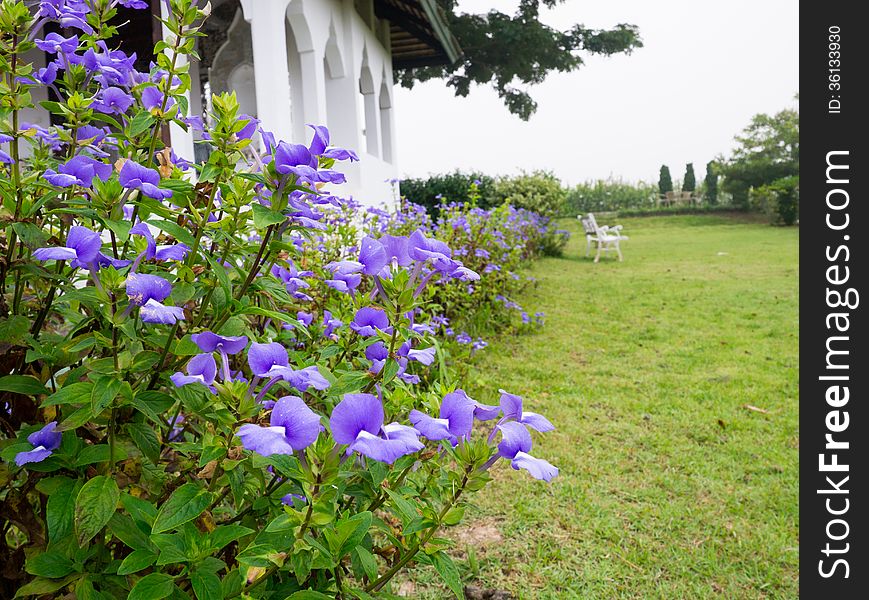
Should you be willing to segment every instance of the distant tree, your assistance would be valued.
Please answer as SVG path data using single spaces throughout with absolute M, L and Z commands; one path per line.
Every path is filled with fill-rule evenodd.
M 660 169 L 658 185 L 659 190 L 660 194 L 665 194 L 669 192 L 673 191 L 673 184 L 669 168 L 667 165 L 662 165 Z
M 551 172 L 540 170 L 511 177 L 503 177 L 497 180 L 495 187 L 495 195 L 502 202 L 506 202 L 517 208 L 523 208 L 551 217 L 563 215 L 566 208 L 567 194 L 559 179 Z
M 732 194 L 734 203 L 739 206 L 747 208 L 750 190 L 799 173 L 799 114 L 797 110 L 786 109 L 772 116 L 760 114 L 754 116 L 750 125 L 743 130 L 743 134 L 735 138 L 739 145 L 734 152 L 732 157 L 721 164 L 721 174 L 723 178 L 722 189 Z
M 696 180 L 693 165 L 693 163 L 687 163 L 686 167 L 686 171 L 683 180 L 681 190 L 689 192 L 694 192 L 696 188 Z
M 537 104 L 526 91 L 529 87 L 543 82 L 550 72 L 569 72 L 577 69 L 584 63 L 581 53 L 605 55 L 628 53 L 642 45 L 637 26 L 621 23 L 610 29 L 590 29 L 578 24 L 564 31 L 550 27 L 539 20 L 540 4 L 551 9 L 565 0 L 519 0 L 517 12 L 512 16 L 493 9 L 484 14 L 458 13 L 458 0 L 437 0 L 446 16 L 449 27 L 463 51 L 462 57 L 453 65 L 411 68 L 397 71 L 396 76 L 402 86 L 410 88 L 418 81 L 422 82 L 434 79 L 445 79 L 448 86 L 454 88 L 456 96 L 468 96 L 472 84 L 488 84 L 494 88 L 510 112 L 526 121 L 536 110 Z
M 705 195 L 706 201 L 710 204 L 717 204 L 718 198 L 718 182 L 717 163 L 714 161 L 709 161 L 706 166 L 705 185 Z

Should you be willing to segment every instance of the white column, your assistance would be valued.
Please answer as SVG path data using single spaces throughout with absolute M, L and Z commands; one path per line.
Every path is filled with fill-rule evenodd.
M 170 141 L 171 145 L 177 156 L 186 160 L 193 161 L 194 157 L 193 130 L 190 128 L 186 131 L 181 127 L 172 121 L 169 125 Z M 189 62 L 187 55 L 179 55 L 176 62 L 177 66 L 181 67 Z M 164 24 L 162 27 L 162 36 L 164 40 L 172 36 Z M 168 13 L 166 5 L 161 3 L 161 11 L 164 19 L 168 17 Z M 191 97 L 190 90 L 184 93 L 189 106 Z M 164 52 L 168 54 L 172 51 L 168 49 Z M 188 114 L 193 114 L 192 111 Z
M 304 119 L 305 123 L 320 125 L 326 125 L 326 93 L 324 59 L 323 55 L 313 50 L 299 53 L 303 84 L 301 88 Z
M 285 24 L 287 0 L 268 1 L 262 0 L 248 0 L 242 2 L 244 16 L 251 26 L 258 117 L 266 130 L 272 131 L 278 140 L 292 140 L 292 128 L 290 78 L 287 60 Z

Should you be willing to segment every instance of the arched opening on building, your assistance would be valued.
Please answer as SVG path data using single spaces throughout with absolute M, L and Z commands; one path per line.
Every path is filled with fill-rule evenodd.
M 375 87 L 373 77 L 368 62 L 367 53 L 363 51 L 363 61 L 359 79 L 359 105 L 361 112 L 362 133 L 367 153 L 376 156 L 380 156 L 378 117 L 379 108 L 375 94 Z
M 381 136 L 382 157 L 385 162 L 391 163 L 394 161 L 392 119 L 392 102 L 390 96 L 390 90 L 387 84 L 386 74 L 384 73 L 379 93 L 380 125 Z

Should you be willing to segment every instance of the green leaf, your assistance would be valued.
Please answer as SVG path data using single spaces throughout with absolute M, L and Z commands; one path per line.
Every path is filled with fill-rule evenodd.
M 176 402 L 173 398 L 167 394 L 157 391 L 144 391 L 136 393 L 132 401 L 132 405 L 154 422 L 166 426 L 161 414 L 169 409 Z
M 146 549 L 136 549 L 125 558 L 118 569 L 118 575 L 126 575 L 138 572 L 154 564 L 157 558 L 157 553 Z
M 0 378 L 0 392 L 4 391 L 33 396 L 42 395 L 46 395 L 50 393 L 40 381 L 34 377 L 22 375 L 7 375 Z
M 123 384 L 122 380 L 115 377 L 108 376 L 99 378 L 95 383 L 91 395 L 91 406 L 93 415 L 98 416 L 118 395 Z
M 185 562 L 188 560 L 187 553 L 187 549 L 183 537 L 179 534 L 157 534 L 150 537 L 153 543 L 160 551 L 160 555 L 156 565 L 162 565 Z
M 272 210 L 258 203 L 253 203 L 251 207 L 253 214 L 254 227 L 261 229 L 272 225 L 281 223 L 287 219 L 286 216 L 278 212 Z
M 228 544 L 254 532 L 252 529 L 238 525 L 227 525 L 218 527 L 208 535 L 207 540 L 213 552 L 218 551 Z
M 152 573 L 137 581 L 127 597 L 127 600 L 160 600 L 169 596 L 173 592 L 174 584 L 173 579 L 168 575 L 160 573 Z
M 30 319 L 21 315 L 13 315 L 6 319 L 0 320 L 0 339 L 7 343 L 14 344 L 23 343 L 30 328 Z
M 93 417 L 92 410 L 90 405 L 86 405 L 75 411 L 60 423 L 56 429 L 58 431 L 66 431 L 76 429 L 88 421 Z
M 107 444 L 85 446 L 78 455 L 74 464 L 76 467 L 105 462 L 109 462 L 111 452 L 109 444 Z M 115 460 L 124 460 L 126 457 L 126 452 L 119 446 L 115 448 Z
M 434 567 L 454 594 L 460 599 L 464 598 L 463 586 L 457 569 L 451 558 L 444 551 L 439 551 L 431 555 L 431 560 Z
M 317 591 L 309 590 L 302 590 L 293 593 L 286 597 L 286 600 L 332 600 L 332 597 Z
M 139 527 L 132 518 L 121 513 L 115 513 L 109 521 L 108 526 L 111 533 L 132 549 L 138 550 L 139 549 L 154 550 L 154 546 L 149 539 L 148 534 Z M 129 504 L 122 499 L 122 504 Z
M 46 517 L 49 541 L 55 543 L 67 536 L 73 531 L 75 502 L 81 486 L 81 482 L 63 477 L 56 489 L 49 495 L 46 507 Z
M 47 237 L 42 229 L 31 223 L 23 222 L 16 222 L 11 225 L 13 229 L 27 248 L 33 249 L 47 245 L 46 243 Z
M 75 506 L 75 528 L 79 543 L 82 547 L 99 532 L 108 522 L 115 512 L 120 496 L 120 492 L 114 479 L 99 475 L 84 484 L 76 499 Z
M 337 523 L 335 529 L 335 537 L 329 540 L 329 544 L 336 559 L 339 559 L 355 548 L 362 540 L 370 527 L 372 519 L 372 512 L 366 511 L 358 514 L 348 519 L 342 520 Z
M 392 505 L 398 510 L 400 518 L 405 526 L 418 517 L 419 515 L 414 505 L 404 498 L 398 493 L 386 487 L 385 490 L 390 497 Z
M 198 600 L 220 600 L 224 597 L 220 579 L 215 574 L 206 572 L 194 571 L 190 577 L 191 582 L 195 595 Z
M 155 534 L 166 532 L 196 518 L 208 507 L 212 500 L 212 494 L 194 483 L 187 483 L 177 489 L 160 509 L 152 529 Z
M 53 579 L 37 578 L 21 587 L 16 591 L 15 598 L 27 596 L 51 594 L 65 587 L 79 575 L 73 574 L 61 579 Z
M 194 246 L 194 239 L 192 235 L 188 230 L 174 222 L 163 220 L 150 220 L 148 223 L 173 236 L 178 241 L 186 244 L 189 246 Z
M 160 455 L 160 443 L 153 428 L 144 423 L 132 423 L 127 425 L 127 430 L 137 447 L 148 460 L 155 464 L 159 461 Z
M 376 579 L 378 568 L 376 560 L 373 554 L 363 546 L 357 546 L 354 550 L 351 556 L 351 562 L 356 566 L 371 580 Z
M 41 402 L 41 407 L 71 404 L 82 404 L 90 401 L 91 396 L 94 384 L 90 382 L 78 382 L 67 385 Z
M 137 136 L 148 130 L 155 123 L 155 118 L 148 110 L 142 110 L 137 113 L 129 123 L 129 134 L 131 138 Z
M 50 578 L 61 578 L 73 572 L 74 568 L 74 563 L 68 558 L 57 552 L 49 551 L 34 556 L 27 560 L 25 567 L 25 571 L 30 574 Z

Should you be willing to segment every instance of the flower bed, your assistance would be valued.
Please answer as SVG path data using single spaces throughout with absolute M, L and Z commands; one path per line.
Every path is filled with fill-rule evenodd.
M 171 0 L 166 24 L 171 41 L 157 44 L 158 60 L 147 74 L 135 71 L 132 58 L 106 44 L 114 11 L 108 0 L 41 2 L 35 15 L 21 2 L 3 0 L 0 10 L 0 151 L 3 236 L 0 240 L 0 339 L 5 346 L 0 381 L 4 435 L 0 478 L 4 525 L 4 590 L 27 596 L 75 592 L 77 597 L 231 598 L 243 595 L 283 597 L 367 597 L 385 589 L 395 574 L 413 561 L 433 565 L 457 595 L 462 586 L 438 529 L 462 522 L 466 494 L 482 489 L 499 462 L 548 482 L 559 471 L 531 453 L 531 433 L 554 429 L 544 417 L 523 410 L 521 397 L 501 390 L 499 405 L 482 404 L 462 391 L 460 368 L 491 332 L 543 323 L 510 300 L 526 283 L 517 270 L 543 250 L 551 235 L 539 216 L 505 206 L 488 211 L 453 204 L 433 223 L 421 208 L 406 203 L 394 211 L 363 209 L 337 195 L 344 177 L 334 164 L 358 159 L 353 152 L 330 146 L 327 128 L 314 125 L 309 145 L 278 141 L 253 118 L 239 113 L 234 94 L 215 96 L 207 120 L 185 116 L 186 56 L 206 13 L 189 0 Z M 206 165 L 191 165 L 163 146 L 160 131 L 167 122 L 200 129 L 214 149 Z M 52 88 L 55 99 L 43 104 L 59 123 L 47 129 L 20 120 L 38 87 Z M 34 47 L 57 56 L 47 68 L 34 71 L 22 56 Z M 46 22 L 57 22 L 76 35 L 35 34 Z M 144 1 L 120 0 L 125 7 L 148 7 Z

